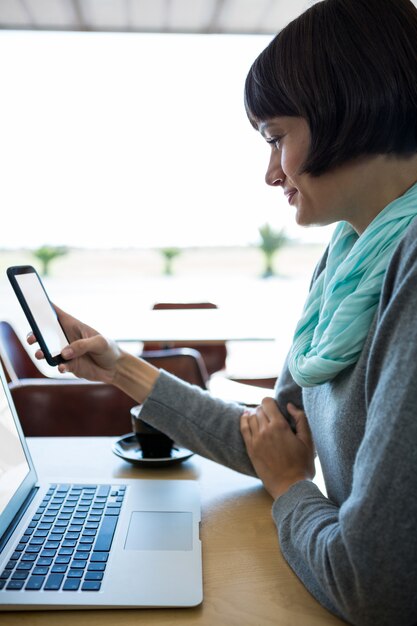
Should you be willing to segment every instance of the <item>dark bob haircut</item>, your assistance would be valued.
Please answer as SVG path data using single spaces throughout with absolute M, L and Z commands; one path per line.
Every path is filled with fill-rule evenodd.
M 259 122 L 278 116 L 301 116 L 308 122 L 311 134 L 310 151 L 302 171 L 317 176 L 352 159 L 365 155 L 387 154 L 408 155 L 417 152 L 417 10 L 410 0 L 325 0 L 314 5 L 282 30 L 253 63 L 245 82 L 245 107 L 251 122 L 256 129 Z

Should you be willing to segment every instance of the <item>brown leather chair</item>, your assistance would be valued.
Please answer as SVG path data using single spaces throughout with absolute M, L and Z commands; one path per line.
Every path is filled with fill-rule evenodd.
M 130 410 L 137 402 L 112 385 L 67 378 L 47 378 L 37 367 L 27 352 L 11 325 L 4 321 L 0 323 L 0 358 L 9 382 L 9 386 L 25 436 L 108 436 L 121 435 L 131 431 Z M 143 356 L 147 361 L 205 389 L 208 375 L 200 355 L 194 350 L 185 349 L 146 353 Z
M 0 358 L 25 436 L 110 436 L 122 434 L 131 430 L 130 421 L 130 408 L 137 404 L 134 400 L 112 385 L 65 378 L 50 378 L 44 375 L 30 356 L 11 324 L 6 321 L 0 321 Z
M 8 383 L 25 436 L 110 436 L 121 435 L 131 431 L 130 409 L 138 403 L 115 387 L 105 384 L 69 379 L 64 380 L 40 378 L 22 379 Z
M 63 379 L 34 378 L 14 380 L 9 386 L 25 435 L 30 436 L 108 436 L 121 435 L 131 431 L 130 410 L 137 402 L 112 385 L 73 379 Z M 157 367 L 162 368 L 189 382 L 205 389 L 207 375 L 200 355 L 194 351 L 186 349 L 146 353 L 143 358 Z
M 200 353 L 204 361 L 209 377 L 214 373 L 224 369 L 226 365 L 227 351 L 226 344 L 224 343 L 214 345 L 200 344 L 195 344 L 191 345 L 184 342 L 171 341 L 169 342 L 145 342 L 143 349 L 144 351 L 174 348 L 193 348 Z M 216 304 L 209 302 L 190 303 L 158 302 L 151 307 L 156 310 L 191 309 L 218 309 Z
M 152 351 L 145 351 L 140 355 L 142 359 L 147 361 L 156 367 L 164 370 L 191 384 L 199 386 L 203 389 L 207 389 L 209 377 L 204 361 L 199 351 L 191 348 L 175 348 L 166 350 Z

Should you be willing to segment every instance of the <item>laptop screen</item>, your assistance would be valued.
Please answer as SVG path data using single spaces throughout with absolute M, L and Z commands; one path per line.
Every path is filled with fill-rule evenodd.
M 16 426 L 8 401 L 4 388 L 5 380 L 1 376 L 0 393 L 0 516 L 29 473 L 30 469 Z

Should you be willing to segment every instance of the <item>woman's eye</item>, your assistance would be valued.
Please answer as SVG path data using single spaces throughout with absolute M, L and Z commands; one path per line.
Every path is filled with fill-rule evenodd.
M 280 136 L 276 137 L 273 137 L 267 140 L 267 143 L 272 146 L 276 149 L 279 150 L 280 148 L 282 137 Z

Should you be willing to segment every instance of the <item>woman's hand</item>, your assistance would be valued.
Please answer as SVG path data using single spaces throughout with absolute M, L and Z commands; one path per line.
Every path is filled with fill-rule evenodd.
M 55 306 L 59 320 L 70 342 L 68 347 L 64 348 L 62 355 L 66 362 L 58 366 L 60 373 L 71 372 L 81 378 L 109 383 L 114 382 L 117 363 L 123 353 L 115 342 L 107 340 L 95 330 Z M 27 341 L 32 345 L 36 343 L 35 335 L 29 334 Z M 38 359 L 44 359 L 43 353 L 39 348 L 34 355 Z
M 250 458 L 256 472 L 267 490 L 274 499 L 280 496 L 292 485 L 301 480 L 313 478 L 315 473 L 314 462 L 314 445 L 305 413 L 291 404 L 287 405 L 288 411 L 295 421 L 296 433 L 293 432 L 288 422 L 282 414 L 273 398 L 265 398 L 257 409 L 253 411 L 245 411 L 241 417 L 241 432 Z

